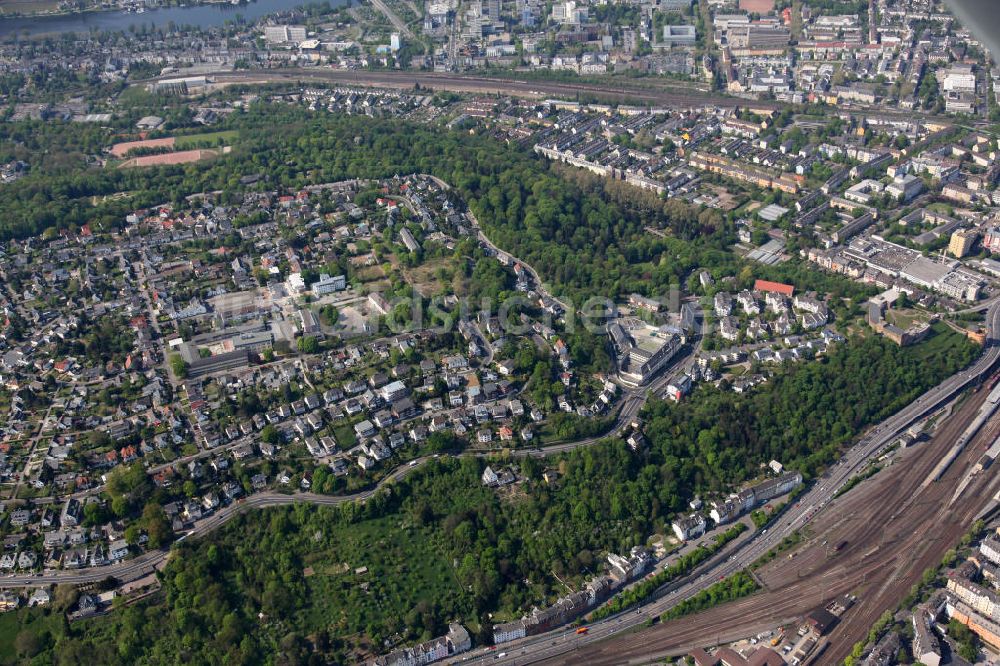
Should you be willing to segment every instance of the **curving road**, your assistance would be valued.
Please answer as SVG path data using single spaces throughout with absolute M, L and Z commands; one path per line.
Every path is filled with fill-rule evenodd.
M 221 526 L 240 513 L 251 508 L 264 508 L 302 502 L 324 505 L 334 505 L 355 501 L 365 501 L 386 485 L 402 478 L 430 458 L 423 457 L 399 467 L 369 490 L 347 496 L 328 496 L 311 493 L 298 493 L 290 495 L 271 492 L 258 493 L 223 508 L 196 523 L 193 528 L 181 536 L 180 540 L 204 534 Z M 27 587 L 58 583 L 87 583 L 102 580 L 110 576 L 129 581 L 147 574 L 163 564 L 169 556 L 169 550 L 148 551 L 133 559 L 103 566 L 74 570 L 49 570 L 41 573 L 25 574 L 13 574 L 0 578 L 0 587 Z M 625 430 L 644 405 L 648 395 L 660 392 L 679 369 L 689 368 L 694 356 L 689 351 L 680 355 L 647 386 L 623 391 L 621 405 L 612 428 L 600 435 L 534 449 L 515 449 L 511 454 L 517 457 L 543 457 L 560 454 L 577 448 L 594 445 Z M 150 473 L 191 460 L 216 454 L 221 449 L 211 449 L 149 469 Z M 517 258 L 512 257 L 531 274 L 540 293 L 566 306 L 546 290 L 534 268 Z M 470 217 L 482 243 L 496 251 L 500 251 L 481 230 L 478 222 L 470 210 Z M 467 451 L 460 456 L 491 456 L 495 451 Z M 492 350 L 477 325 L 473 328 L 480 337 L 492 361 Z M 99 486 L 72 495 L 80 497 L 102 491 Z M 451 189 L 446 182 L 436 177 L 427 175 L 444 189 Z M 233 448 L 241 442 L 236 442 L 224 448 Z
M 779 544 L 782 539 L 809 523 L 818 512 L 829 505 L 837 491 L 868 463 L 894 442 L 903 431 L 929 414 L 943 407 L 971 384 L 980 381 L 993 370 L 1000 355 L 1000 303 L 994 303 L 988 314 L 988 335 L 984 353 L 973 366 L 949 378 L 871 430 L 790 509 L 777 525 L 764 532 L 739 539 L 693 571 L 691 575 L 661 588 L 652 599 L 640 607 L 589 625 L 588 635 L 577 635 L 572 628 L 561 628 L 502 646 L 485 654 L 466 655 L 457 662 L 525 664 L 548 660 L 560 663 L 578 662 L 598 642 L 639 629 L 651 619 L 723 578 L 745 568 Z M 271 492 L 255 494 L 222 509 L 195 524 L 181 539 L 207 534 L 245 511 L 305 502 L 321 505 L 338 505 L 346 502 L 365 501 L 381 488 L 402 478 L 429 459 L 425 457 L 399 468 L 370 490 L 347 496 L 326 496 L 309 493 L 287 495 Z M 133 559 L 105 566 L 78 570 L 60 570 L 28 575 L 13 575 L 0 579 L 0 587 L 16 588 L 63 583 L 89 583 L 113 576 L 121 580 L 133 580 L 162 567 L 169 556 L 169 551 L 159 550 L 145 553 Z M 640 409 L 646 394 L 626 393 L 612 434 L 621 430 Z M 606 435 L 535 450 L 520 450 L 517 455 L 546 456 L 597 443 Z M 733 640 L 754 632 L 746 624 L 728 633 L 720 630 L 715 642 Z M 676 368 L 691 359 L 681 359 L 666 373 L 644 390 L 660 390 Z M 789 617 L 773 616 L 761 621 L 761 629 L 793 619 L 798 615 L 788 608 Z M 700 642 L 712 642 L 702 635 Z
M 987 314 L 987 337 L 983 353 L 976 363 L 931 389 L 915 401 L 870 430 L 770 529 L 735 542 L 698 568 L 687 578 L 661 588 L 653 598 L 640 607 L 590 625 L 587 635 L 576 635 L 572 629 L 561 628 L 503 646 L 486 654 L 468 655 L 456 662 L 521 664 L 569 657 L 571 662 L 580 658 L 578 652 L 597 642 L 639 627 L 673 606 L 705 589 L 718 580 L 745 568 L 776 546 L 787 536 L 809 523 L 817 513 L 829 505 L 837 491 L 875 457 L 881 454 L 909 427 L 944 406 L 972 384 L 980 381 L 992 372 L 1000 355 L 1000 300 L 990 304 Z M 195 524 L 181 539 L 205 534 L 219 527 L 246 510 L 306 502 L 321 505 L 338 505 L 346 502 L 365 501 L 381 488 L 403 477 L 429 458 L 420 458 L 412 465 L 401 466 L 370 490 L 347 496 L 326 496 L 307 493 L 287 495 L 270 492 L 255 494 L 222 509 Z M 169 551 L 150 551 L 136 558 L 110 565 L 79 570 L 64 570 L 0 578 L 0 587 L 26 587 L 58 583 L 88 583 L 112 576 L 126 581 L 140 577 L 161 566 L 169 556 Z M 517 451 L 521 456 L 546 456 L 593 444 L 621 431 L 641 409 L 647 395 L 661 390 L 677 369 L 692 360 L 688 355 L 677 359 L 671 367 L 647 387 L 625 392 L 615 426 L 609 434 L 539 449 Z M 521 262 L 531 273 L 540 287 L 541 282 L 532 268 Z M 480 230 L 481 240 L 493 246 Z
M 986 378 L 994 369 L 1000 356 L 1000 303 L 993 303 L 987 315 L 988 332 L 984 351 L 976 363 L 931 389 L 915 401 L 870 430 L 788 510 L 777 525 L 725 549 L 685 579 L 659 590 L 654 598 L 637 608 L 589 625 L 587 635 L 576 635 L 573 629 L 564 627 L 536 636 L 505 644 L 488 653 L 452 661 L 473 663 L 527 664 L 550 660 L 554 663 L 583 663 L 588 647 L 618 634 L 637 629 L 673 606 L 707 588 L 719 580 L 747 567 L 775 547 L 786 537 L 808 524 L 818 512 L 829 505 L 837 492 L 867 464 L 895 442 L 906 429 L 947 404 L 972 384 Z M 749 633 L 742 629 L 732 639 L 744 637 Z M 702 634 L 702 643 L 711 643 L 713 639 Z
M 547 289 L 538 272 L 535 268 L 523 260 L 498 247 L 485 233 L 471 209 L 467 211 L 468 216 L 480 242 L 495 253 L 499 254 L 501 253 L 510 257 L 530 274 L 534 282 L 535 289 L 543 296 L 548 298 L 557 303 L 567 312 L 574 311 L 567 304 L 558 298 Z M 434 179 L 438 182 L 444 182 Z
M 260 509 L 304 502 L 319 505 L 333 506 L 351 502 L 364 502 L 385 486 L 401 479 L 432 457 L 424 457 L 416 460 L 415 464 L 402 466 L 380 481 L 374 488 L 351 495 L 329 496 L 312 493 L 283 494 L 274 492 L 265 492 L 254 494 L 218 510 L 211 515 L 196 522 L 193 528 L 181 535 L 178 541 L 206 534 L 220 527 L 238 515 L 252 509 Z M 0 588 L 33 587 L 43 585 L 63 583 L 79 584 L 99 581 L 111 576 L 126 581 L 141 577 L 160 567 L 169 557 L 170 551 L 165 549 L 147 552 L 135 558 L 108 565 L 76 570 L 53 570 L 35 574 L 19 574 L 0 577 Z

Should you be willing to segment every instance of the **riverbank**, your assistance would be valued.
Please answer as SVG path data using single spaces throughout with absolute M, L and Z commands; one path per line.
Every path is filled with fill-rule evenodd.
M 236 5 L 228 0 L 208 0 L 196 3 L 152 8 L 139 12 L 121 8 L 92 7 L 82 10 L 58 10 L 58 0 L 11 0 L 10 2 L 0 1 L 0 38 L 25 37 L 37 38 L 62 33 L 88 33 L 92 31 L 125 31 L 134 26 L 165 28 L 171 25 L 189 25 L 203 28 L 220 27 L 234 20 L 253 22 L 263 17 L 291 10 L 304 4 L 304 0 L 240 0 Z M 51 11 L 7 13 L 11 7 L 50 7 Z M 335 0 L 333 6 L 341 4 Z
M 27 19 L 49 17 L 70 17 L 79 15 L 120 12 L 140 14 L 127 7 L 113 6 L 94 6 L 83 8 L 59 9 L 60 0 L 0 0 L 0 21 L 7 19 L 22 18 Z M 256 0 L 203 0 L 199 2 L 172 5 L 166 5 L 162 7 L 146 8 L 141 13 L 158 9 L 179 9 L 209 5 L 230 6 L 242 7 L 247 5 Z

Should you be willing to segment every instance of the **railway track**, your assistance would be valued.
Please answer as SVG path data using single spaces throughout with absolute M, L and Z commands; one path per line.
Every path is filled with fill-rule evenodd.
M 587 648 L 587 664 L 648 663 L 651 659 L 679 655 L 695 648 L 723 643 L 797 620 L 805 613 L 842 594 L 855 593 L 860 599 L 832 632 L 820 663 L 840 663 L 886 609 L 894 608 L 926 570 L 940 562 L 945 552 L 960 539 L 989 495 L 982 492 L 993 483 L 983 475 L 976 478 L 958 507 L 948 508 L 950 490 L 967 466 L 976 462 L 978 452 L 1000 433 L 1000 418 L 990 419 L 938 482 L 922 488 L 922 483 L 977 411 L 985 395 L 983 391 L 956 411 L 929 441 L 903 453 L 904 459 L 833 502 L 817 517 L 811 528 L 814 534 L 798 549 L 796 559 L 778 558 L 757 572 L 767 588 L 764 592 L 710 610 L 632 634 L 619 636 Z M 540 662 L 548 664 L 580 664 L 581 653 L 573 652 Z M 840 539 L 849 540 L 848 546 L 836 554 L 830 546 Z

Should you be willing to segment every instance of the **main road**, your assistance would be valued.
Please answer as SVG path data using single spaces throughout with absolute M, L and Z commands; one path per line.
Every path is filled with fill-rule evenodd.
M 755 572 L 764 589 L 746 598 L 629 635 L 617 635 L 598 645 L 585 646 L 586 662 L 594 666 L 646 662 L 688 652 L 695 647 L 718 644 L 791 623 L 842 594 L 854 593 L 858 600 L 827 638 L 822 663 L 840 663 L 856 641 L 862 640 L 885 609 L 894 609 L 927 569 L 939 565 L 947 549 L 954 547 L 994 492 L 1000 477 L 979 474 L 956 506 L 951 506 L 948 500 L 963 469 L 972 466 L 1000 432 L 1000 419 L 991 420 L 941 481 L 925 487 L 922 483 L 983 404 L 987 391 L 979 391 L 940 423 L 930 440 L 898 452 L 887 469 L 845 495 L 837 498 L 811 520 L 809 532 L 788 558 L 775 558 Z M 560 654 L 545 662 L 565 664 L 577 662 L 579 654 Z
M 776 525 L 722 552 L 696 570 L 683 581 L 666 586 L 640 607 L 589 625 L 587 635 L 576 635 L 572 629 L 561 628 L 498 647 L 497 651 L 460 661 L 473 663 L 529 664 L 552 659 L 559 663 L 580 663 L 589 659 L 583 655 L 597 643 L 619 634 L 637 629 L 670 608 L 751 564 L 777 546 L 786 538 L 802 528 L 831 503 L 837 492 L 868 463 L 887 449 L 909 428 L 951 401 L 969 386 L 986 378 L 994 369 L 1000 356 L 1000 304 L 994 302 L 987 314 L 987 336 L 983 353 L 974 364 L 926 392 L 915 401 L 870 430 L 789 509 Z M 704 643 L 744 637 L 750 633 L 743 625 L 730 637 L 701 635 Z
M 640 607 L 591 624 L 587 635 L 580 636 L 570 629 L 561 628 L 503 646 L 487 655 L 464 656 L 471 663 L 480 662 L 522 664 L 551 660 L 562 663 L 578 662 L 582 652 L 602 650 L 596 643 L 637 630 L 664 611 L 705 589 L 718 580 L 745 568 L 809 522 L 830 503 L 836 492 L 868 463 L 892 444 L 909 427 L 944 406 L 973 383 L 980 381 L 992 372 L 1000 355 L 1000 304 L 993 304 L 988 313 L 988 333 L 984 352 L 974 365 L 951 377 L 869 431 L 770 529 L 737 542 L 694 570 L 689 577 L 665 586 Z M 423 458 L 396 470 L 372 489 L 348 496 L 326 496 L 309 493 L 285 494 L 266 492 L 253 495 L 226 507 L 199 522 L 180 539 L 200 536 L 211 532 L 245 511 L 303 502 L 333 506 L 347 502 L 364 501 L 387 484 L 400 479 L 429 458 Z M 119 563 L 80 570 L 61 570 L 0 578 L 0 587 L 30 587 L 60 583 L 77 584 L 93 582 L 112 576 L 124 581 L 138 578 L 161 567 L 169 556 L 169 550 L 156 550 Z M 634 393 L 626 395 L 617 419 L 616 431 L 629 422 L 644 402 L 644 395 Z M 731 636 L 722 628 L 713 638 L 700 633 L 702 643 L 733 640 L 753 631 L 752 623 L 743 622 L 731 630 Z M 522 455 L 548 455 L 595 443 L 601 438 L 588 438 L 540 450 L 524 451 Z M 794 619 L 794 614 L 776 619 L 783 609 L 778 605 L 766 620 L 761 619 L 760 627 Z M 667 373 L 646 389 L 654 392 L 671 375 Z
M 409 40 L 415 40 L 416 38 L 412 32 L 403 20 L 382 0 L 371 0 L 372 4 L 389 20 L 393 27 Z

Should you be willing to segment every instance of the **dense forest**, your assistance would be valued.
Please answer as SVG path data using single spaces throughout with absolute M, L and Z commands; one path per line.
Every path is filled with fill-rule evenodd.
M 622 552 L 669 530 L 669 521 L 696 493 L 709 498 L 757 475 L 760 466 L 773 458 L 811 477 L 866 426 L 891 413 L 971 360 L 976 348 L 943 327 L 925 343 L 904 350 L 878 338 L 853 338 L 818 360 L 781 367 L 770 381 L 747 395 L 705 385 L 683 403 L 650 402 L 643 414 L 650 448 L 638 456 L 616 439 L 548 460 L 490 461 L 495 465 L 513 464 L 523 482 L 501 493 L 481 485 L 482 459 L 443 459 L 427 465 L 365 504 L 328 508 L 297 506 L 244 515 L 213 535 L 179 544 L 162 575 L 163 590 L 154 597 L 99 618 L 68 624 L 61 612 L 72 603 L 73 592 L 59 589 L 56 605 L 0 615 L 0 662 L 68 663 L 345 663 L 361 653 L 444 633 L 448 620 L 461 620 L 482 642 L 492 621 L 514 618 L 601 570 L 607 551 Z M 242 175 L 265 174 L 261 188 L 293 190 L 308 183 L 430 172 L 454 185 L 496 243 L 532 264 L 558 293 L 575 300 L 637 291 L 653 295 L 685 280 L 696 266 L 722 274 L 736 272 L 730 225 L 717 211 L 704 211 L 556 165 L 491 139 L 357 117 L 315 114 L 297 107 L 259 104 L 226 120 L 222 128 L 239 132 L 231 154 L 211 162 L 150 170 L 85 170 L 54 158 L 0 191 L 0 238 L 22 237 L 50 229 L 72 229 L 86 223 L 107 229 L 119 227 L 131 209 L 167 202 L 183 207 L 188 193 L 219 189 L 238 201 Z M 791 279 L 801 288 L 816 288 L 855 300 L 864 290 L 791 264 L 757 275 Z M 516 349 L 509 352 L 532 377 L 526 390 L 540 404 L 552 401 L 552 364 Z M 495 297 L 509 288 L 510 277 L 492 262 L 478 262 L 468 276 L 472 293 Z M 580 333 L 570 341 L 578 367 L 605 370 L 609 361 L 597 338 Z M 552 425 L 557 438 L 583 435 L 583 422 L 564 417 Z M 43 151 L 63 134 L 55 128 L 35 134 L 30 152 Z M 96 138 L 86 133 L 67 143 L 66 151 L 91 152 Z M 545 463 L 560 474 L 553 485 L 541 479 Z M 749 591 L 739 580 L 723 596 Z M 662 238 L 645 232 L 649 225 L 665 231 Z
M 489 138 L 352 116 L 313 114 L 297 106 L 260 104 L 229 118 L 221 128 L 239 132 L 232 153 L 210 162 L 152 169 L 83 169 L 79 154 L 96 150 L 97 135 L 87 133 L 67 140 L 66 133 L 51 127 L 32 135 L 32 152 L 53 151 L 66 157 L 57 167 L 39 168 L 0 191 L 0 208 L 7 212 L 0 224 L 0 239 L 33 235 L 49 228 L 75 229 L 86 223 L 102 230 L 120 227 L 132 209 L 170 202 L 183 207 L 186 195 L 207 190 L 223 190 L 235 201 L 242 189 L 241 176 L 262 173 L 268 178 L 257 187 L 295 189 L 304 185 L 353 178 L 378 178 L 413 172 L 433 173 L 456 187 L 496 243 L 537 267 L 558 293 L 581 300 L 595 295 L 614 296 L 628 292 L 663 293 L 696 266 L 730 265 L 734 259 L 725 249 L 733 231 L 716 210 L 701 211 L 681 201 L 664 201 L 637 189 L 556 166 L 521 149 L 501 144 Z M 24 143 L 24 132 L 15 127 L 0 136 L 0 145 Z M 665 239 L 644 232 L 646 225 L 670 230 Z
M 671 509 L 680 510 L 683 499 L 695 491 L 720 490 L 756 474 L 757 465 L 775 459 L 810 476 L 834 459 L 841 447 L 863 428 L 899 410 L 931 386 L 970 363 L 977 353 L 976 346 L 941 326 L 925 344 L 903 349 L 879 338 L 856 338 L 813 363 L 787 367 L 759 389 L 741 395 L 707 386 L 698 389 L 692 399 L 678 404 L 651 402 L 644 412 L 651 441 L 650 463 L 657 465 L 662 501 L 672 501 Z
M 652 402 L 643 414 L 652 445 L 644 455 L 635 455 L 618 439 L 542 462 L 534 459 L 490 464 L 514 464 L 524 483 L 500 494 L 479 482 L 485 461 L 473 457 L 435 461 L 363 505 L 350 504 L 333 509 L 300 505 L 244 515 L 223 529 L 200 540 L 180 543 L 163 574 L 163 591 L 157 596 L 98 619 L 66 624 L 56 609 L 31 609 L 0 617 L 0 635 L 10 638 L 0 660 L 9 663 L 32 656 L 37 663 L 316 663 L 349 661 L 357 648 L 385 652 L 387 639 L 409 641 L 442 633 L 448 620 L 461 620 L 483 642 L 490 621 L 515 617 L 546 599 L 551 600 L 600 569 L 606 552 L 622 552 L 668 530 L 669 520 L 695 493 L 707 498 L 755 475 L 760 465 L 773 458 L 810 476 L 865 426 L 889 414 L 972 359 L 975 347 L 944 328 L 923 344 L 901 349 L 879 338 L 854 338 L 817 361 L 790 365 L 750 395 L 703 386 L 685 403 Z M 551 485 L 542 480 L 543 464 L 559 472 L 558 481 Z M 745 593 L 749 588 L 737 585 L 717 598 Z
M 489 626 L 488 611 L 512 618 L 544 598 L 552 599 L 566 591 L 554 576 L 576 582 L 597 569 L 605 551 L 621 552 L 642 541 L 652 523 L 648 505 L 652 479 L 640 477 L 641 463 L 620 442 L 581 451 L 559 461 L 562 488 L 554 489 L 541 480 L 542 464 L 530 459 L 518 471 L 526 479 L 523 498 L 505 498 L 480 483 L 484 462 L 476 458 L 442 460 L 416 473 L 368 503 L 331 509 L 303 505 L 242 516 L 223 530 L 195 543 L 180 543 L 164 573 L 159 603 L 143 603 L 117 610 L 107 617 L 67 625 L 39 609 L 0 618 L 0 634 L 13 637 L 21 656 L 62 663 L 262 663 L 272 656 L 277 663 L 304 663 L 308 653 L 320 663 L 350 663 L 349 648 L 360 645 L 384 652 L 384 640 L 394 636 L 407 640 L 443 634 L 449 619 L 461 619 L 473 632 Z M 0 650 L 0 656 L 10 664 L 16 655 Z M 18 616 L 22 626 L 9 625 Z

